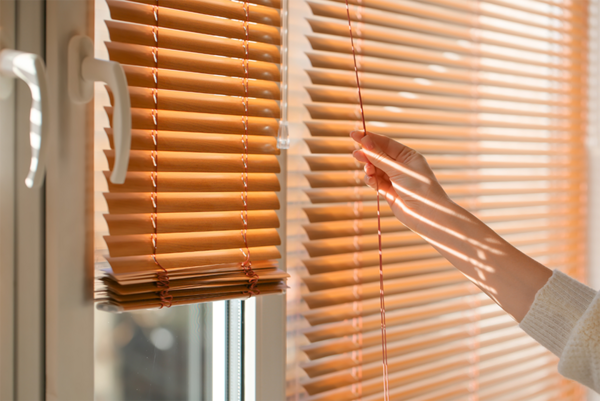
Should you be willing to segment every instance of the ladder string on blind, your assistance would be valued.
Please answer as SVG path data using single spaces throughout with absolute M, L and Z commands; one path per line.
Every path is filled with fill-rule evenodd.
M 150 154 L 154 168 L 154 170 L 150 173 L 153 186 L 153 191 L 150 196 L 153 208 L 153 212 L 150 216 L 154 231 L 151 235 L 153 250 L 152 258 L 154 262 L 160 270 L 156 274 L 157 278 L 156 285 L 159 289 L 158 293 L 160 297 L 161 304 L 160 309 L 164 307 L 171 307 L 173 298 L 169 293 L 170 285 L 170 281 L 168 272 L 157 259 L 158 239 L 158 160 L 158 63 L 159 35 L 158 31 L 159 21 L 159 0 L 156 0 L 153 10 L 155 25 L 152 30 L 155 43 L 152 51 L 154 62 L 154 66 L 152 70 L 155 86 L 152 91 L 154 106 L 152 110 L 152 116 L 154 127 L 151 133 L 154 146 L 154 150 Z
M 260 294 L 260 291 L 256 289 L 259 278 L 258 274 L 252 270 L 252 265 L 248 243 L 247 235 L 248 225 L 248 131 L 249 109 L 248 103 L 249 92 L 248 88 L 249 80 L 249 26 L 250 18 L 248 1 L 245 1 L 243 6 L 245 17 L 243 22 L 244 30 L 244 38 L 243 42 L 244 54 L 243 66 L 244 72 L 243 82 L 244 92 L 243 99 L 244 115 L 242 119 L 244 126 L 242 136 L 243 153 L 241 158 L 243 167 L 243 171 L 241 174 L 243 185 L 243 190 L 241 195 L 243 204 L 243 209 L 241 213 L 242 227 L 241 233 L 245 248 L 241 250 L 245 258 L 241 265 L 244 272 L 249 279 L 248 289 L 247 293 L 249 297 Z

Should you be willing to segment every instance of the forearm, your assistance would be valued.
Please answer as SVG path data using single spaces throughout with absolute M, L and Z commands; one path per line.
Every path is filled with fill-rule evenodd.
M 490 228 L 464 209 L 449 200 L 442 211 L 432 209 L 430 213 L 435 213 L 435 219 L 427 219 L 425 215 L 418 224 L 416 231 L 430 243 L 459 270 L 492 298 L 507 312 L 520 322 L 527 313 L 537 293 L 545 284 L 552 275 L 552 271 L 521 252 L 503 239 Z

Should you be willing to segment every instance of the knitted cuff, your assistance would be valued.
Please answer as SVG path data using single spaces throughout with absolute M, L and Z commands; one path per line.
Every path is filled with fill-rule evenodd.
M 560 358 L 571 333 L 577 322 L 591 303 L 596 294 L 594 290 L 571 278 L 558 270 L 554 270 L 553 274 L 546 284 L 539 290 L 529 311 L 520 324 L 521 328 L 533 338 Z

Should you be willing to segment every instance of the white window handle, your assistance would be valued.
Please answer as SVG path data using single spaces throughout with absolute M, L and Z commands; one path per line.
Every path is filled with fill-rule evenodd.
M 25 180 L 26 186 L 30 188 L 38 188 L 43 184 L 45 173 L 45 157 L 48 135 L 50 127 L 48 120 L 50 116 L 47 80 L 44 62 L 38 55 L 9 49 L 0 50 L 0 98 L 6 98 L 11 94 L 13 86 L 12 79 L 18 78 L 24 81 L 29 87 L 32 98 L 32 103 L 30 111 L 30 131 L 31 159 L 29 172 Z
M 75 36 L 69 41 L 68 58 L 68 87 L 71 100 L 78 103 L 88 103 L 93 97 L 94 81 L 106 82 L 114 96 L 114 109 L 113 118 L 114 138 L 115 158 L 110 181 L 115 184 L 121 184 L 125 182 L 131 145 L 131 131 L 132 123 L 130 99 L 126 76 L 122 67 L 119 63 L 94 58 L 94 48 L 92 40 L 86 36 Z

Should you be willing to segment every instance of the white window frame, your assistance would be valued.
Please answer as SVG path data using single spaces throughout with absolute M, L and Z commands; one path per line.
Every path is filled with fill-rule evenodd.
M 0 275 L 2 279 L 0 283 L 0 399 L 14 399 L 14 327 L 15 315 L 14 310 L 15 302 L 14 251 L 15 241 L 14 237 L 15 223 L 15 201 L 14 197 L 15 177 L 14 169 L 15 161 L 14 151 L 15 147 L 14 135 L 15 129 L 15 98 L 14 93 L 6 99 L 0 99 L 0 123 L 3 127 L 0 131 L 0 191 Z M 0 48 L 15 48 L 15 37 L 16 14 L 14 1 L 1 1 L 0 6 Z
M 2 293 L 0 321 L 0 399 L 42 399 L 44 392 L 44 188 L 30 189 L 25 186 L 24 179 L 27 174 L 31 157 L 31 149 L 29 144 L 31 93 L 27 85 L 19 80 L 9 80 L 12 87 L 9 97 L 0 101 L 0 149 L 0 267 L 2 280 L 1 289 Z M 14 49 L 44 56 L 44 0 L 21 2 L 6 0 L 0 2 L 0 48 Z
M 74 1 L 46 0 L 46 58 L 52 113 L 55 117 L 48 150 L 46 181 L 46 263 L 47 270 L 46 308 L 46 399 L 51 400 L 75 399 L 90 400 L 94 399 L 93 374 L 94 365 L 93 332 L 94 322 L 93 289 L 93 256 L 90 206 L 92 201 L 92 166 L 88 164 L 92 159 L 93 115 L 93 104 L 75 104 L 69 98 L 67 87 L 67 53 L 69 40 L 75 35 L 93 36 L 93 0 Z

